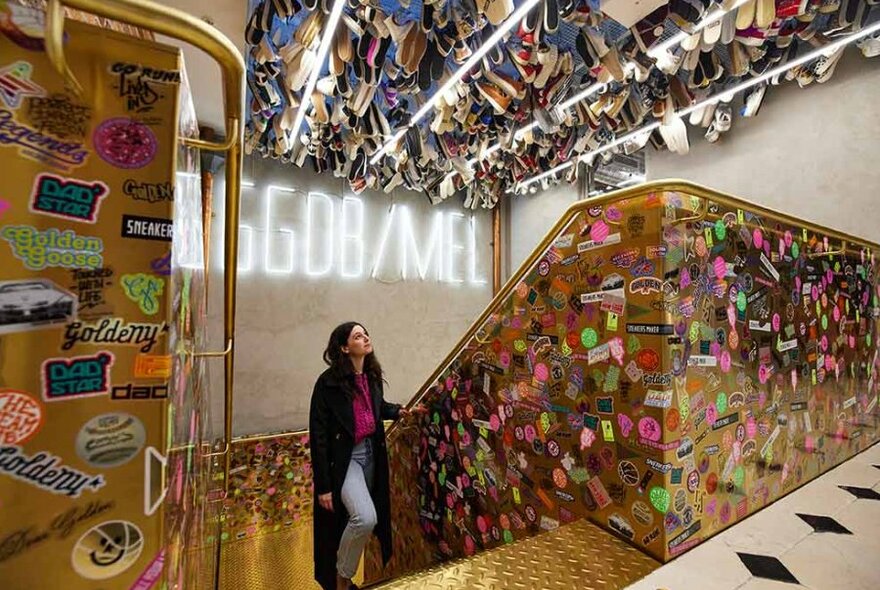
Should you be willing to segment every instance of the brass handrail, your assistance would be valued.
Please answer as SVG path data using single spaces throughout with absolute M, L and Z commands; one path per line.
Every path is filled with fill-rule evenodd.
M 232 42 L 215 28 L 187 13 L 149 0 L 50 0 L 47 7 L 46 51 L 51 63 L 73 89 L 82 89 L 69 67 L 64 55 L 63 38 L 63 7 L 66 6 L 152 31 L 187 43 L 205 52 L 219 64 L 223 78 L 226 140 L 222 143 L 207 142 L 200 140 L 185 140 L 185 144 L 208 150 L 225 152 L 226 207 L 224 289 L 224 338 L 228 349 L 221 354 L 207 353 L 196 353 L 200 356 L 223 356 L 225 364 L 224 383 L 224 431 L 225 449 L 217 455 L 224 455 L 224 489 L 228 493 L 230 460 L 228 450 L 232 435 L 233 386 L 234 382 L 234 344 L 239 208 L 242 159 L 242 120 L 244 99 L 243 86 L 245 66 L 240 52 Z
M 819 225 L 734 196 L 719 192 L 683 179 L 667 179 L 654 181 L 603 194 L 595 198 L 578 201 L 571 205 L 545 235 L 529 256 L 496 294 L 447 355 L 407 404 L 407 409 L 418 405 L 431 387 L 461 351 L 482 327 L 498 304 L 505 299 L 538 260 L 565 226 L 572 222 L 578 214 L 592 207 L 639 196 L 644 196 L 656 191 L 681 192 L 703 199 L 707 207 L 709 201 L 773 217 L 777 221 L 783 222 L 841 240 L 850 244 L 856 244 L 880 250 L 879 244 Z M 401 429 L 398 422 L 387 432 L 390 443 Z M 707 215 L 705 211 L 700 214 L 695 213 L 694 220 Z

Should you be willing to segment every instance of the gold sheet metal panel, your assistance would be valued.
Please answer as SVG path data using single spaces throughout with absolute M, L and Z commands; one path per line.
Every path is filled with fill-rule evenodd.
M 68 62 L 87 92 L 80 98 L 69 92 L 44 53 L 43 14 L 0 1 L 0 169 L 4 173 L 0 198 L 0 502 L 0 576 L 4 588 L 127 588 L 155 583 L 162 573 L 163 548 L 161 512 L 170 370 L 170 233 L 176 150 L 179 50 L 78 23 L 66 23 L 65 48 Z
M 573 206 L 488 307 L 415 398 L 431 410 L 421 422 L 395 426 L 389 436 L 394 526 L 394 557 L 385 569 L 380 565 L 375 541 L 365 557 L 365 580 L 372 584 L 503 546 L 516 546 L 545 531 L 563 530 L 585 517 L 660 560 L 670 559 L 877 441 L 878 361 L 878 246 L 687 183 L 673 181 L 646 185 Z M 295 470 L 259 468 L 291 498 L 294 514 L 306 509 L 307 498 L 283 483 L 297 477 L 302 487 L 310 484 L 305 432 L 279 443 L 298 458 Z M 274 500 L 268 512 L 247 493 L 251 507 L 238 516 L 237 534 L 257 535 L 291 525 L 295 516 L 280 519 L 285 503 Z M 238 463 L 240 481 L 257 478 L 246 461 Z
M 659 568 L 660 563 L 588 521 L 581 520 L 556 530 L 459 560 L 444 564 L 377 586 L 377 590 L 502 590 L 515 589 L 570 590 L 575 587 L 590 590 L 613 590 L 625 588 Z

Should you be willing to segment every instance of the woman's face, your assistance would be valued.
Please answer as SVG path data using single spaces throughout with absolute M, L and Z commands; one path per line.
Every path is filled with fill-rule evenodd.
M 356 325 L 352 330 L 348 338 L 347 344 L 343 349 L 344 353 L 352 357 L 364 357 L 372 352 L 373 349 L 369 335 L 362 326 Z

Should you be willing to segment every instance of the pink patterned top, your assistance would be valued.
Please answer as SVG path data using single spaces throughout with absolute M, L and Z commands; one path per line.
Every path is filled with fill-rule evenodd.
M 362 373 L 355 375 L 357 390 L 353 402 L 354 426 L 354 443 L 356 445 L 374 433 L 376 427 L 367 375 Z

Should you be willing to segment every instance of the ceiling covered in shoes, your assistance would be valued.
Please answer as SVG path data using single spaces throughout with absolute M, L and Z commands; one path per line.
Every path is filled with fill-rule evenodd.
M 730 130 L 735 115 L 755 116 L 766 93 L 779 83 L 806 85 L 828 81 L 846 45 L 855 42 L 867 58 L 880 53 L 880 0 L 452 0 L 252 0 L 245 35 L 248 46 L 248 121 L 245 133 L 245 150 L 348 179 L 355 193 L 368 187 L 389 191 L 399 186 L 423 192 L 435 203 L 455 195 L 467 207 L 492 207 L 503 195 L 575 179 L 581 163 L 596 164 L 618 152 L 632 153 L 648 145 L 685 154 L 689 149 L 687 126 L 695 127 L 711 143 Z

